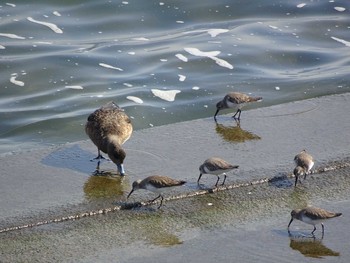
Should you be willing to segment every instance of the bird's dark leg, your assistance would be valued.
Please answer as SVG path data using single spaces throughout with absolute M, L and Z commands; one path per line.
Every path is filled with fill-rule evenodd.
M 237 112 L 238 114 L 240 110 L 238 108 L 236 112 L 232 117 L 232 118 L 236 119 Z
M 91 161 L 105 159 L 107 158 L 103 157 L 99 149 L 98 148 L 98 153 L 97 157 L 93 158 Z
M 321 223 L 322 229 L 322 234 L 324 234 L 324 227 L 323 223 Z
M 198 185 L 201 178 L 202 174 L 203 173 L 200 173 L 200 175 L 197 181 L 197 183 Z
M 97 165 L 95 171 L 94 170 L 93 175 L 100 175 L 100 159 L 97 163 Z
M 218 178 L 216 182 L 215 187 L 217 187 L 217 185 L 220 179 L 220 178 L 217 174 L 217 178 Z
M 160 195 L 161 199 L 160 206 L 159 204 L 158 208 L 159 210 L 162 205 L 164 197 Z
M 241 112 L 240 108 L 239 110 L 239 113 L 238 120 L 240 120 Z
M 214 117 L 215 123 L 217 121 L 216 118 L 217 115 L 220 110 L 221 109 L 217 109 L 216 113 L 215 113 Z
M 241 111 L 239 108 L 234 115 L 233 118 L 239 120 L 240 120 L 241 112 Z M 238 118 L 236 118 L 236 116 L 238 113 Z
M 153 202 L 159 198 L 162 197 L 160 193 L 157 197 L 152 200 L 148 201 L 150 202 Z
M 297 174 L 295 177 L 295 188 L 297 186 L 298 178 Z
M 311 233 L 313 236 L 316 229 L 316 226 L 314 226 L 314 228 L 312 232 Z
M 221 185 L 225 185 L 224 184 L 226 180 L 226 176 L 227 177 L 225 173 L 224 174 L 224 179 Z

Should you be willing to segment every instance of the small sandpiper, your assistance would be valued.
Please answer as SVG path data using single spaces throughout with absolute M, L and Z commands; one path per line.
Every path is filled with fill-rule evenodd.
M 122 177 L 125 173 L 123 164 L 126 154 L 121 145 L 125 143 L 131 136 L 133 129 L 130 119 L 124 111 L 113 102 L 109 102 L 89 115 L 85 126 L 85 130 L 90 139 L 98 147 L 98 156 L 94 159 L 104 159 L 100 152 L 101 151 L 107 154 L 112 161 L 116 164 L 119 172 Z
M 162 194 L 164 192 L 176 186 L 180 186 L 186 183 L 186 181 L 180 180 L 176 180 L 165 176 L 153 175 L 155 176 L 150 176 L 142 180 L 138 180 L 133 182 L 132 187 L 132 189 L 128 195 L 127 198 L 136 190 L 143 189 L 151 191 L 155 193 L 160 194 L 154 199 L 148 202 L 152 202 L 161 197 L 161 201 L 159 207 L 158 205 L 158 210 L 162 205 L 162 203 L 164 198 Z
M 293 172 L 295 176 L 295 187 L 297 184 L 298 180 L 299 176 L 305 175 L 304 176 L 304 180 L 306 179 L 306 175 L 310 173 L 310 171 L 314 165 L 314 161 L 312 156 L 305 151 L 307 150 L 304 150 L 294 157 L 294 161 L 296 165 L 296 166 Z
M 233 170 L 231 169 L 236 169 L 240 166 L 230 164 L 221 158 L 213 157 L 204 161 L 204 162 L 199 168 L 200 174 L 197 182 L 198 184 L 203 174 L 212 174 L 217 176 L 217 180 L 215 186 L 216 188 L 220 179 L 219 175 L 223 174 L 224 175 L 224 179 L 222 183 L 222 185 L 224 185 L 227 175 L 226 177 L 226 172 Z
M 314 227 L 313 231 L 310 233 L 313 235 L 316 229 L 316 224 L 321 224 L 322 226 L 322 236 L 324 233 L 324 228 L 323 221 L 336 217 L 338 217 L 342 215 L 342 213 L 335 213 L 324 210 L 324 209 L 309 206 L 303 209 L 296 209 L 291 212 L 291 219 L 288 225 L 288 231 L 290 234 L 289 228 L 293 220 L 296 219 L 308 224 L 313 225 Z
M 261 101 L 263 97 L 252 97 L 243 93 L 235 92 L 230 92 L 220 101 L 216 104 L 217 110 L 214 116 L 214 120 L 216 121 L 216 116 L 220 110 L 230 108 L 232 108 L 236 110 L 236 112 L 233 116 L 234 119 L 240 120 L 241 112 L 242 107 L 247 103 Z M 238 114 L 238 118 L 236 118 L 237 113 Z

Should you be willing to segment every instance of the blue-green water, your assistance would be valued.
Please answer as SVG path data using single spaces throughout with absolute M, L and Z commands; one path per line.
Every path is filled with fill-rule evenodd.
M 233 90 L 264 97 L 263 101 L 250 107 L 259 107 L 330 94 L 348 92 L 350 80 L 350 4 L 349 0 L 337 1 L 186 1 L 149 1 L 141 0 L 119 1 L 8 1 L 0 4 L 0 153 L 25 149 L 42 145 L 70 142 L 87 138 L 83 128 L 87 115 L 102 104 L 112 100 L 121 106 L 133 119 L 134 128 L 138 129 L 204 117 L 214 116 L 216 102 L 228 92 Z M 153 89 L 177 91 L 173 102 L 154 95 Z

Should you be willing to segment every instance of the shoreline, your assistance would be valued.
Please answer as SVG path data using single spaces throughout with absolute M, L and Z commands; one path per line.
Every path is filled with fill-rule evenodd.
M 240 167 L 238 172 L 228 174 L 226 186 L 285 175 L 292 173 L 294 155 L 305 147 L 316 158 L 315 171 L 337 161 L 345 165 L 349 160 L 348 144 L 350 140 L 350 128 L 350 93 L 346 93 L 251 110 L 243 111 L 240 126 L 236 125 L 229 115 L 218 115 L 219 126 L 210 118 L 156 127 L 135 132 L 125 146 L 128 155 L 125 162 L 127 177 L 121 178 L 116 175 L 116 169 L 112 163 L 106 162 L 101 165 L 109 176 L 103 177 L 91 176 L 96 164 L 88 160 L 97 152 L 94 146 L 89 140 L 27 152 L 0 156 L 3 167 L 1 190 L 5 197 L 0 202 L 3 212 L 0 221 L 2 228 L 18 225 L 24 220 L 36 221 L 41 215 L 45 221 L 60 215 L 65 216 L 79 212 L 92 211 L 110 207 L 116 202 L 125 202 L 125 196 L 130 189 L 132 181 L 154 174 L 162 174 L 189 181 L 186 187 L 175 190 L 174 195 L 198 191 L 197 181 L 199 164 L 208 157 L 217 155 Z M 344 204 L 349 204 L 348 194 L 350 190 L 349 167 L 309 175 L 303 184 L 295 189 L 287 184 L 294 179 L 287 178 L 284 184 L 265 183 L 166 202 L 162 210 L 157 212 L 152 205 L 130 210 L 40 226 L 0 234 L 4 241 L 1 249 L 4 262 L 16 259 L 15 251 L 23 251 L 17 260 L 27 256 L 40 261 L 44 247 L 52 258 L 66 260 L 70 258 L 68 251 L 73 246 L 78 252 L 73 256 L 76 262 L 109 261 L 122 252 L 128 253 L 140 246 L 146 257 L 127 255 L 118 262 L 136 262 L 144 259 L 148 262 L 159 262 L 169 253 L 173 256 L 171 263 L 179 259 L 179 248 L 188 256 L 196 256 L 195 263 L 206 257 L 212 258 L 209 248 L 214 241 L 223 246 L 222 254 L 232 255 L 232 250 L 246 263 L 251 257 L 244 258 L 244 251 L 239 251 L 240 245 L 259 246 L 259 242 L 279 242 L 277 248 L 286 242 L 285 230 L 291 208 L 310 203 L 332 209 L 345 210 L 343 218 L 326 224 L 326 238 L 339 248 L 342 261 L 347 262 L 350 257 L 344 250 L 344 241 L 349 238 L 346 233 L 337 241 L 337 236 L 350 220 L 345 216 L 350 210 Z M 139 191 L 128 202 L 132 203 L 147 200 L 154 195 L 146 191 Z M 245 232 L 249 233 L 246 240 L 241 240 L 236 248 L 225 245 L 235 234 L 244 237 Z M 209 175 L 202 178 L 203 187 L 210 188 L 215 180 Z M 53 246 L 44 245 L 53 238 L 60 241 L 56 253 Z M 255 225 L 262 227 L 268 232 L 256 239 L 259 232 Z M 163 229 L 154 238 L 152 225 Z M 265 261 L 284 256 L 272 251 L 272 258 L 265 257 Z M 100 248 L 95 253 L 85 250 L 93 246 Z M 304 225 L 296 224 L 293 229 L 309 229 Z M 144 221 L 150 224 L 150 229 L 142 230 Z M 289 252 L 285 259 L 291 262 L 293 253 Z M 199 253 L 193 250 L 194 243 L 199 247 Z M 80 244 L 75 244 L 76 240 L 85 240 Z M 107 240 L 116 246 L 106 245 Z M 34 248 L 39 252 L 31 254 Z M 23 242 L 31 240 L 26 246 Z M 328 227 L 335 232 L 328 231 Z M 41 238 L 32 240 L 36 236 Z

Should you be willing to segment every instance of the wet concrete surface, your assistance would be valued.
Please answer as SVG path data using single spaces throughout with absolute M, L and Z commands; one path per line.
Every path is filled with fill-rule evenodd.
M 1 262 L 30 261 L 44 262 L 65 261 L 88 262 L 176 262 L 190 258 L 197 262 L 210 262 L 214 259 L 228 261 L 238 258 L 240 262 L 263 261 L 291 262 L 297 260 L 308 262 L 320 257 L 327 261 L 348 262 L 350 257 L 347 229 L 349 225 L 350 203 L 349 155 L 350 129 L 350 93 L 347 93 L 252 110 L 243 111 L 240 126 L 232 120 L 231 115 L 218 116 L 218 124 L 211 118 L 136 131 L 125 145 L 127 156 L 125 164 L 127 176 L 121 179 L 116 173 L 116 167 L 110 162 L 102 162 L 101 167 L 105 176 L 93 176 L 96 163 L 89 161 L 98 153 L 91 142 L 85 141 L 60 146 L 1 155 L 2 171 L 1 175 L 0 228 L 4 229 L 29 224 L 120 206 L 130 203 L 152 199 L 155 194 L 144 191 L 135 192 L 127 202 L 126 197 L 133 181 L 154 174 L 163 174 L 175 178 L 188 180 L 188 184 L 173 191 L 171 195 L 186 197 L 165 201 L 162 209 L 157 210 L 155 204 L 129 210 L 118 210 L 104 214 L 88 216 L 78 220 L 70 220 L 0 233 L 0 244 Z M 292 223 L 293 237 L 289 237 L 286 229 L 292 209 L 308 204 L 343 212 L 343 217 L 325 223 L 326 233 L 323 239 L 311 240 L 305 236 L 313 227 L 302 223 Z M 227 186 L 247 182 L 248 186 L 239 187 L 197 196 L 190 194 L 213 187 L 217 177 L 203 174 L 200 187 L 196 182 L 199 175 L 198 166 L 210 156 L 218 156 L 240 166 L 239 170 L 228 174 Z M 316 158 L 315 171 L 322 171 L 329 166 L 332 170 L 311 175 L 295 189 L 290 174 L 294 167 L 293 157 L 304 148 Z M 285 178 L 270 183 L 261 179 L 277 177 Z M 263 180 L 260 184 L 248 185 L 254 180 Z

